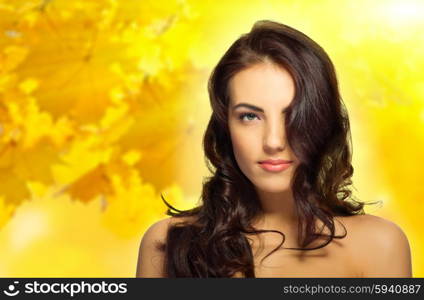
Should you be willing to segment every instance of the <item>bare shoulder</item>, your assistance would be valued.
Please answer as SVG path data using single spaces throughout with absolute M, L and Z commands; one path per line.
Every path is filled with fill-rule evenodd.
M 168 217 L 160 220 L 154 223 L 148 228 L 143 236 L 144 241 L 145 240 L 154 240 L 162 242 L 166 240 L 166 234 L 169 227 L 172 223 L 173 219 L 172 217 Z
M 373 215 L 366 214 L 364 215 L 358 215 L 340 218 L 339 220 L 349 228 L 352 234 L 356 236 L 361 236 L 365 239 L 363 241 L 368 243 L 371 242 L 377 246 L 379 245 L 382 246 L 386 245 L 387 246 L 395 241 L 398 242 L 406 242 L 407 238 L 405 234 L 401 228 L 395 223 L 391 221 L 381 217 Z
M 148 228 L 144 234 L 142 239 L 141 244 L 149 244 L 154 241 L 159 242 L 165 242 L 167 234 L 169 227 L 178 223 L 183 222 L 191 222 L 193 218 L 187 217 L 169 217 L 162 219 L 154 223 Z
M 377 216 L 366 214 L 340 218 L 340 220 L 346 227 L 351 236 L 350 239 L 352 250 L 352 255 L 354 255 L 361 274 L 364 277 L 412 277 L 411 256 L 408 238 L 400 226 L 393 222 L 384 218 Z
M 165 253 L 160 248 L 166 243 L 167 235 L 169 227 L 183 221 L 191 221 L 191 218 L 185 217 L 167 217 L 152 224 L 144 233 L 139 246 L 139 251 L 136 272 L 136 277 L 152 278 L 165 277 L 163 266 L 164 266 Z
M 167 231 L 171 221 L 171 218 L 167 218 L 156 222 L 151 225 L 145 232 L 141 240 L 139 247 L 138 258 L 136 270 L 136 277 L 150 278 L 165 277 L 163 268 L 164 260 L 164 253 L 160 251 L 160 245 L 165 243 L 166 239 Z

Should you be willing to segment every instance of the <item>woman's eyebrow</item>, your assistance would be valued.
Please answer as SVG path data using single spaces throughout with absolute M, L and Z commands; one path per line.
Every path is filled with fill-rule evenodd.
M 256 111 L 264 113 L 264 110 L 261 108 L 251 104 L 245 103 L 241 103 L 234 105 L 232 108 L 233 111 L 238 108 L 241 107 L 245 107 L 253 110 Z M 287 107 L 281 112 L 285 113 L 288 107 Z

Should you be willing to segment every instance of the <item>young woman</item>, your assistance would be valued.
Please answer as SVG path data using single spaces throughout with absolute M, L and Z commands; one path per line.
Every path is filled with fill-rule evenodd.
M 258 21 L 248 34 L 242 35 L 227 51 L 212 72 L 208 88 L 213 111 L 203 141 L 204 150 L 209 162 L 208 167 L 213 175 L 203 184 L 202 205 L 187 211 L 179 211 L 167 203 L 169 217 L 154 224 L 145 232 L 140 245 L 136 277 L 408 277 L 412 277 L 410 250 L 407 237 L 397 225 L 383 218 L 365 214 L 363 208 L 366 203 L 353 200 L 350 189 L 352 173 L 349 118 L 338 90 L 338 84 L 333 64 L 324 50 L 306 35 L 288 26 L 270 21 Z

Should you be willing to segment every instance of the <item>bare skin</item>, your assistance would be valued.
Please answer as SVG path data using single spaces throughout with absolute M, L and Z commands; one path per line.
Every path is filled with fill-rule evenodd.
M 285 242 L 280 249 L 261 262 L 262 258 L 272 250 L 278 246 L 281 241 L 281 235 L 274 233 L 268 233 L 260 237 L 254 237 L 252 247 L 256 277 L 412 277 L 411 261 L 409 245 L 405 235 L 399 227 L 393 223 L 382 218 L 370 215 L 361 215 L 363 216 L 335 217 L 336 235 L 344 235 L 345 231 L 340 222 L 345 226 L 348 235 L 341 239 L 335 239 L 328 245 L 320 249 L 303 251 L 299 250 L 283 249 L 290 247 L 301 247 L 297 243 L 295 230 L 287 232 Z M 264 240 L 265 248 L 261 250 L 258 243 L 260 238 Z M 321 245 L 325 240 L 318 240 L 311 245 L 314 247 Z M 242 276 L 237 273 L 235 277 Z M 328 228 L 324 233 L 329 233 Z
M 270 233 L 262 234 L 263 248 L 259 250 L 259 236 L 248 236 L 253 241 L 251 245 L 254 256 L 255 274 L 256 278 L 308 277 L 412 277 L 411 255 L 408 240 L 405 234 L 396 224 L 383 218 L 371 215 L 360 215 L 347 217 L 334 217 L 343 223 L 347 231 L 347 236 L 342 239 L 334 239 L 330 244 L 323 248 L 309 251 L 304 251 L 284 249 L 284 247 L 294 247 L 298 246 L 295 241 L 294 235 L 290 235 L 289 231 L 281 230 L 286 236 L 286 240 L 281 249 L 272 254 L 260 264 L 260 260 L 281 242 L 280 234 Z M 166 218 L 152 225 L 146 232 L 141 242 L 137 266 L 136 277 L 152 278 L 165 276 L 162 271 L 164 259 L 163 254 L 155 250 L 153 246 L 155 241 L 165 242 L 167 227 L 177 221 L 175 218 Z M 336 221 L 336 235 L 344 234 L 344 228 Z M 233 277 L 243 277 L 240 273 Z M 317 242 L 312 246 L 316 246 L 322 242 Z

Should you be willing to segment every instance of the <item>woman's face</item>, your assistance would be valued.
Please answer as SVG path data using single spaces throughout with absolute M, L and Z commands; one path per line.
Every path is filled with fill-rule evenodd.
M 289 106 L 295 94 L 295 86 L 291 75 L 283 68 L 270 62 L 256 64 L 237 73 L 232 77 L 229 83 L 230 101 L 228 116 L 230 133 L 235 157 L 241 170 L 257 189 L 266 192 L 275 193 L 286 191 L 291 188 L 291 179 L 298 162 L 288 145 L 286 138 L 284 109 Z M 260 162 L 269 159 L 279 159 L 293 161 L 286 168 L 280 171 L 278 166 L 274 166 L 277 170 L 272 171 L 266 170 Z

